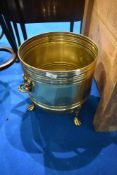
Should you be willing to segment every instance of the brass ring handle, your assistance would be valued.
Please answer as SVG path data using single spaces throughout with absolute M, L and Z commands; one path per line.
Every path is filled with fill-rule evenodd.
M 21 84 L 20 85 L 18 88 L 19 91 L 25 93 L 26 93 L 32 90 L 32 81 L 29 79 L 25 77 L 25 83 Z
M 20 86 L 19 84 L 18 90 L 23 93 L 27 93 L 29 91 L 25 89 L 25 84 L 21 84 Z

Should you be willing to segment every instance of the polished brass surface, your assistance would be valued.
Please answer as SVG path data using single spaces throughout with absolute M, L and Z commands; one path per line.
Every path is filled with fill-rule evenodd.
M 81 106 L 79 106 L 79 109 L 78 107 L 76 111 L 75 111 L 74 124 L 79 127 L 81 125 L 81 121 L 79 120 L 78 115 L 80 111 Z
M 32 81 L 25 76 L 24 75 L 24 79 L 25 83 L 19 85 L 18 90 L 21 92 L 26 93 L 32 90 Z
M 35 107 L 34 104 L 32 104 L 28 106 L 28 110 L 31 111 L 33 111 Z
M 95 68 L 97 54 L 98 50 L 94 42 L 88 38 L 81 35 L 71 33 L 63 32 L 53 32 L 49 33 L 43 34 L 33 37 L 22 44 L 18 52 L 19 58 L 22 64 L 25 76 L 24 77 L 25 85 L 27 81 L 26 76 L 31 82 L 31 88 L 28 93 L 32 101 L 37 105 L 45 109 L 57 111 L 63 111 L 67 110 L 74 109 L 81 106 L 84 102 L 88 96 L 90 92 L 91 82 Z
M 59 33 L 55 33 L 45 34 L 39 35 L 28 40 L 23 44 L 19 50 L 20 52 L 20 56 L 22 60 L 23 61 L 29 65 L 34 67 L 35 68 L 43 70 L 58 71 L 68 71 L 73 70 L 80 69 L 87 66 L 93 62 L 95 61 L 95 56 L 97 51 L 94 44 L 90 43 L 88 39 L 89 38 L 84 38 L 83 36 L 70 33 L 63 33 L 57 32 Z
M 74 123 L 76 126 L 80 126 L 81 125 L 81 121 L 77 118 L 79 117 L 74 117 Z
M 80 102 L 74 104 L 68 105 L 70 104 L 66 102 L 66 105 L 61 105 L 63 104 L 58 105 L 54 104 L 56 105 L 52 105 L 40 102 L 41 100 L 40 101 L 38 100 L 39 101 L 35 100 L 37 98 L 33 98 L 29 93 L 29 96 L 33 103 L 38 106 L 44 109 L 48 110 L 61 112 L 61 111 L 65 112 L 63 111 L 69 111 L 70 113 L 71 110 L 75 111 L 75 109 L 79 109 L 80 111 L 81 105 L 82 104 L 85 102 L 81 100 Z M 47 99 L 48 99 L 48 98 L 46 95 Z M 63 101 L 64 103 L 64 98 Z
M 27 92 L 25 88 L 25 84 L 21 84 L 18 86 L 18 90 L 23 93 L 26 93 Z

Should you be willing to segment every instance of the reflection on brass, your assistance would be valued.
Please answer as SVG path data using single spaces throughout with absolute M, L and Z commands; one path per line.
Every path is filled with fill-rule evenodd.
M 74 123 L 76 126 L 80 126 L 81 125 L 81 121 L 78 119 L 78 115 L 80 111 L 81 106 L 78 106 L 80 107 L 76 109 L 78 110 L 74 111 L 75 115 L 74 119 Z
M 56 111 L 60 111 L 73 110 L 80 107 L 84 102 L 87 98 L 90 92 L 91 83 L 94 71 L 95 70 L 96 58 L 98 50 L 95 44 L 88 38 L 84 36 L 76 34 L 64 32 L 53 32 L 39 35 L 31 38 L 23 43 L 20 47 L 18 51 L 19 58 L 23 67 L 24 73 L 25 74 L 24 83 L 26 88 L 27 78 L 31 81 L 31 88 L 28 92 L 29 96 L 33 102 L 35 104 L 45 109 Z
M 23 76 L 24 82 L 27 82 L 28 78 L 25 74 Z
M 33 103 L 32 105 L 29 105 L 28 108 L 29 111 L 33 111 L 35 107 Z
M 74 123 L 76 126 L 80 126 L 81 125 L 81 121 L 79 120 L 77 116 L 75 117 L 74 118 Z

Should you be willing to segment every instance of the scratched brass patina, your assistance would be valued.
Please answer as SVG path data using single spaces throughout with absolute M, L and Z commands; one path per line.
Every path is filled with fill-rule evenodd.
M 73 110 L 81 107 L 81 106 L 87 98 L 90 92 L 91 84 L 95 68 L 96 63 L 96 59 L 98 50 L 96 44 L 91 40 L 85 36 L 72 33 L 62 32 L 51 32 L 53 33 L 48 33 L 35 36 L 28 40 L 23 43 L 20 47 L 18 51 L 18 55 L 20 60 L 23 67 L 24 75 L 24 84 L 19 85 L 19 90 L 23 92 L 27 92 L 33 103 L 45 109 L 56 111 L 60 111 Z

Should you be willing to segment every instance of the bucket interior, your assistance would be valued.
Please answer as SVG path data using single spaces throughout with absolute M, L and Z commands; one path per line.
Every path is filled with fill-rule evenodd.
M 82 68 L 89 65 L 90 64 L 95 60 L 96 54 L 94 53 L 95 49 L 93 45 L 88 43 L 87 40 L 82 42 L 82 37 L 80 36 L 81 39 L 78 38 L 78 40 L 74 39 L 74 35 L 72 36 L 73 35 L 69 36 L 72 38 L 71 40 L 63 34 L 62 36 L 61 34 L 59 39 L 55 37 L 54 33 L 50 38 L 47 36 L 45 37 L 43 36 L 39 38 L 39 36 L 31 39 L 31 40 L 23 45 L 24 46 L 19 49 L 19 55 L 22 60 L 29 65 L 39 69 L 55 71 L 64 71 L 78 69 Z

